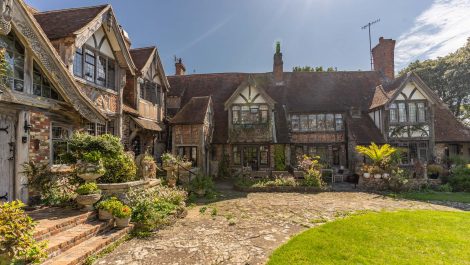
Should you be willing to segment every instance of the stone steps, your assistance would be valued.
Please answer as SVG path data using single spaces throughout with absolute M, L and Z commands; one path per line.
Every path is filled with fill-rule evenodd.
M 39 241 L 47 241 L 48 245 L 46 250 L 48 253 L 48 259 L 42 264 L 79 264 L 84 262 L 87 257 L 101 250 L 110 244 L 126 235 L 133 227 L 121 229 L 114 228 L 114 221 L 98 221 L 96 212 L 81 212 L 75 209 L 57 208 L 52 207 L 33 211 L 27 213 L 38 223 L 35 229 L 34 238 Z
M 71 265 L 82 264 L 86 259 L 88 257 L 95 253 L 96 253 L 103 249 L 107 246 L 125 236 L 133 227 L 128 227 L 122 229 L 114 228 L 103 233 L 92 237 L 81 243 L 44 262 L 43 265 Z
M 54 257 L 74 246 L 98 234 L 106 231 L 113 228 L 113 221 L 103 222 L 95 220 L 93 221 L 89 221 L 75 226 L 61 232 L 51 237 L 47 238 L 48 246 L 47 251 L 49 255 L 49 258 Z

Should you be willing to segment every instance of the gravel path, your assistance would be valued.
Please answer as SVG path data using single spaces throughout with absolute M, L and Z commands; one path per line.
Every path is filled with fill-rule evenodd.
M 216 264 L 264 264 L 272 251 L 284 243 L 292 236 L 311 227 L 319 225 L 326 220 L 333 220 L 353 211 L 362 210 L 428 209 L 451 210 L 456 209 L 439 205 L 413 201 L 392 199 L 375 194 L 359 192 L 327 192 L 315 194 L 281 193 L 241 193 L 225 189 L 223 200 L 206 205 L 202 205 L 189 209 L 187 217 L 177 221 L 177 223 L 158 232 L 153 237 L 146 239 L 133 239 L 119 246 L 114 252 L 99 260 L 94 264 L 150 264 L 154 265 L 173 264 L 199 264 L 203 265 Z

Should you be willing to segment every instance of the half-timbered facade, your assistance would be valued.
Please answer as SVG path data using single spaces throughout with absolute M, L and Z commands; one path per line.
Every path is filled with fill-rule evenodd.
M 214 110 L 214 134 L 210 143 L 211 165 L 217 165 L 224 155 L 228 156 L 231 167 L 250 167 L 254 170 L 269 171 L 276 168 L 274 154 L 277 145 L 283 146 L 278 150 L 284 150 L 285 164 L 295 166 L 298 155 L 307 154 L 319 156 L 323 163 L 333 167 L 348 167 L 352 169 L 364 159 L 355 153 L 355 146 L 374 142 L 379 144 L 388 143 L 400 147 L 405 151 L 401 161 L 403 165 L 412 165 L 417 162 L 441 161 L 453 154 L 470 156 L 470 131 L 454 117 L 442 101 L 416 74 L 410 73 L 394 78 L 394 40 L 380 38 L 379 43 L 373 50 L 374 62 L 374 71 L 308 72 L 284 72 L 282 54 L 278 46 L 274 55 L 273 72 L 267 73 L 230 73 L 185 75 L 180 60 L 176 65 L 176 75 L 168 78 L 172 88 L 168 96 L 169 113 L 178 115 L 195 97 L 211 96 Z

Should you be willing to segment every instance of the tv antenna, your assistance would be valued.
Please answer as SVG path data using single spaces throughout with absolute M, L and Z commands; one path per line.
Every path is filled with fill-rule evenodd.
M 373 58 L 372 54 L 371 39 L 371 26 L 381 21 L 379 20 L 381 19 L 376 19 L 376 20 L 369 22 L 365 25 L 360 28 L 363 29 L 368 29 L 369 37 L 369 45 L 370 51 L 369 49 L 370 55 L 371 70 L 373 70 Z

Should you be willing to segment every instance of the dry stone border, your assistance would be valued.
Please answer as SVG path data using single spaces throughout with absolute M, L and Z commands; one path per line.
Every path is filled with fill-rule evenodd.
M 422 202 L 392 199 L 375 194 L 360 192 L 327 192 L 315 194 L 283 193 L 245 193 L 230 191 L 225 191 L 225 200 L 203 206 L 198 206 L 189 210 L 186 218 L 177 221 L 175 225 L 166 228 L 158 232 L 152 237 L 148 239 L 134 239 L 121 245 L 111 254 L 99 260 L 95 264 L 181 264 L 264 264 L 272 251 L 284 243 L 292 236 L 311 227 L 319 225 L 325 220 L 332 220 L 345 215 L 349 212 L 361 210 L 430 209 L 449 210 L 457 210 L 449 207 Z M 207 207 L 205 211 L 200 207 Z

